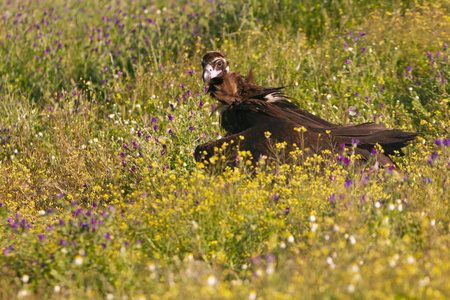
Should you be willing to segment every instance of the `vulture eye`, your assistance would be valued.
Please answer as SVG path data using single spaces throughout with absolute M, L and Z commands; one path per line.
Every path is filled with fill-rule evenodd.
M 219 66 L 217 67 L 222 67 L 223 63 L 222 60 L 219 60 L 217 64 Z

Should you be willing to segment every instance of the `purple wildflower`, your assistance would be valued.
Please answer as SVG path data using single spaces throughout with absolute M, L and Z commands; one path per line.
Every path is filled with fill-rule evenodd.
M 346 156 L 347 157 L 344 157 L 343 161 L 345 165 L 350 165 L 351 163 L 351 159 L 350 158 Z
M 349 188 L 353 183 L 351 179 L 346 179 L 344 185 L 346 188 Z
M 368 176 L 364 176 L 362 180 L 363 184 L 367 185 L 369 182 L 369 177 Z
M 336 202 L 336 197 L 334 193 L 329 197 L 328 201 L 332 203 Z
M 278 202 L 280 198 L 280 196 L 275 193 L 273 195 L 273 200 L 276 202 Z
M 361 195 L 360 202 L 362 204 L 366 202 L 366 195 L 365 193 L 362 197 Z
M 433 160 L 434 160 L 438 158 L 438 156 L 436 152 L 432 152 L 431 156 L 429 157 Z
M 272 254 L 268 254 L 266 257 L 267 262 L 270 263 L 274 263 L 276 261 L 276 257 Z
M 258 256 L 251 258 L 250 261 L 252 264 L 259 264 L 257 263 L 261 262 L 261 258 Z

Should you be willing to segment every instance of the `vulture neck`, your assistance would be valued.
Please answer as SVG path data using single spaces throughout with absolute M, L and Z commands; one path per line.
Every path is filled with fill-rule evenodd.
M 239 73 L 235 72 L 230 72 L 219 78 L 213 78 L 210 82 L 208 91 L 212 97 L 216 99 L 223 105 L 228 106 L 236 102 L 242 101 L 241 92 L 243 88 L 244 83 L 244 79 Z

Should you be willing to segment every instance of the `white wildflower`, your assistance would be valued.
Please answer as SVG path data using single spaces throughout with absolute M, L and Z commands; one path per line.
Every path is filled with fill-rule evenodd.
M 352 236 L 350 236 L 349 239 L 350 242 L 353 246 L 356 242 L 356 241 L 354 237 Z
M 83 258 L 79 255 L 77 255 L 76 257 L 75 255 L 74 264 L 78 266 L 83 264 Z
M 148 266 L 149 271 L 151 271 L 151 272 L 155 271 L 156 267 L 157 266 L 153 263 L 150 263 Z
M 424 276 L 426 277 L 421 277 L 418 282 L 419 286 L 423 286 L 429 283 L 430 281 L 430 280 L 429 276 Z
M 214 286 L 215 285 L 217 281 L 215 277 L 213 275 L 209 275 L 211 276 L 208 276 L 207 280 L 207 284 L 210 286 Z
M 19 291 L 17 296 L 19 297 L 17 298 L 22 298 L 27 296 L 28 295 L 28 291 L 26 290 L 22 290 L 20 291 Z

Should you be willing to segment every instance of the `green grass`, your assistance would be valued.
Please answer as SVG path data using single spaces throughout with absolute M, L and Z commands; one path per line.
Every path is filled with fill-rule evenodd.
M 67 0 L 0 4 L 0 269 L 0 299 L 56 299 L 284 299 L 313 298 L 404 299 L 444 299 L 450 297 L 450 244 L 449 177 L 450 171 L 449 54 L 450 36 L 449 3 L 436 1 L 388 1 L 377 4 L 367 1 L 249 1 L 242 5 L 241 1 L 185 1 L 149 3 L 141 0 L 120 2 Z M 252 67 L 258 84 L 268 86 L 286 86 L 286 92 L 298 106 L 338 124 L 374 122 L 423 134 L 416 143 L 405 148 L 406 156 L 395 158 L 399 170 L 364 170 L 341 164 L 334 159 L 315 157 L 290 165 L 276 164 L 249 170 L 245 162 L 233 169 L 195 164 L 192 153 L 197 145 L 225 134 L 218 125 L 218 115 L 209 115 L 215 102 L 205 93 L 200 64 L 204 52 L 221 48 L 228 56 L 232 69 L 245 73 Z

